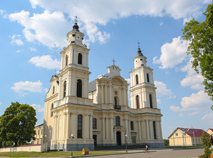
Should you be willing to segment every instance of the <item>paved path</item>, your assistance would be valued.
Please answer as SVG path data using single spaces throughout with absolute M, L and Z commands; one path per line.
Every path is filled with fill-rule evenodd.
M 145 153 L 144 150 L 130 150 L 129 149 L 128 154 L 109 155 L 103 156 L 95 156 L 95 158 L 198 158 L 198 156 L 203 154 L 204 153 L 204 149 L 179 149 L 175 150 L 171 149 L 157 149 L 159 150 L 152 149 L 154 150 L 150 150 L 149 153 Z

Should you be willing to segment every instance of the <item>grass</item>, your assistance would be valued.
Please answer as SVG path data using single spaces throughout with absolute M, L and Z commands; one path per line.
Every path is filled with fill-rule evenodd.
M 42 153 L 38 152 L 2 152 L 0 153 L 0 157 L 67 157 L 71 156 L 71 152 L 70 151 L 68 152 L 58 151 L 60 152 L 56 151 L 52 151 L 50 152 L 46 152 Z M 102 155 L 115 154 L 119 154 L 124 153 L 126 152 L 110 151 L 91 151 L 90 150 L 89 155 Z M 86 156 L 82 154 L 82 151 L 73 151 L 73 156 Z
M 203 146 L 201 145 L 197 145 L 199 146 L 168 146 L 165 148 L 175 148 L 186 149 L 199 148 L 203 148 Z

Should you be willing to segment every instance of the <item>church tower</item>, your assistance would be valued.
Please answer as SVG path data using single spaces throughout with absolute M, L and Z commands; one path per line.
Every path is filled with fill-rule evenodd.
M 131 96 L 131 108 L 135 109 L 148 108 L 157 108 L 156 95 L 156 87 L 154 86 L 153 71 L 146 63 L 147 63 L 147 59 L 142 53 L 139 46 L 136 57 L 133 59 L 134 63 L 134 67 L 130 73 L 131 86 L 130 90 Z
M 53 122 L 53 132 L 51 142 L 51 149 L 62 149 L 65 151 L 73 150 L 82 150 L 83 147 L 87 147 L 91 150 L 95 149 L 94 148 L 94 142 L 92 136 L 92 120 L 93 112 L 94 108 L 92 99 L 88 99 L 89 76 L 90 74 L 88 64 L 88 58 L 89 50 L 86 45 L 83 44 L 84 34 L 79 31 L 79 27 L 76 21 L 74 25 L 72 30 L 67 34 L 67 38 L 68 44 L 61 53 L 61 69 L 58 78 L 59 85 L 58 92 L 58 99 L 52 104 L 54 104 L 52 109 L 54 121 Z

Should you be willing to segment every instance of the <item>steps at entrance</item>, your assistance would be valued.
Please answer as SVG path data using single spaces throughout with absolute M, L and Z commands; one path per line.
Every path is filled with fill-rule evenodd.
M 95 146 L 95 150 L 113 150 L 122 149 L 126 149 L 126 147 L 127 146 L 123 145 L 121 146 Z M 129 149 L 144 149 L 145 147 L 145 145 L 130 145 L 128 146 L 127 147 Z

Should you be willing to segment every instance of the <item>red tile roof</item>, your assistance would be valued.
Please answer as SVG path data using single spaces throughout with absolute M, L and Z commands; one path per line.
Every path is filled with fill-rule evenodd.
M 200 129 L 189 128 L 185 128 L 177 127 L 169 137 L 169 138 L 179 129 L 185 133 L 192 137 L 201 137 L 204 130 Z
M 203 130 L 201 129 L 185 128 L 178 128 L 180 127 L 176 128 L 179 129 L 186 133 L 187 134 L 192 137 L 201 137 L 203 132 Z

